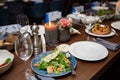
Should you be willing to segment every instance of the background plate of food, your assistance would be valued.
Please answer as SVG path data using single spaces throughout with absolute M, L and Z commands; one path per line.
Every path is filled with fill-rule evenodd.
M 34 72 L 42 76 L 53 77 L 57 77 L 65 75 L 71 72 L 71 69 L 69 63 L 72 63 L 73 68 L 75 68 L 77 64 L 75 57 L 71 56 L 71 59 L 69 59 L 66 57 L 66 53 L 57 51 L 56 50 L 54 51 L 50 51 L 41 53 L 34 58 L 31 62 L 31 67 Z
M 87 29 L 86 27 L 85 31 L 87 34 L 98 37 L 108 37 L 112 36 L 116 34 L 116 31 L 108 26 L 109 25 L 96 24 L 94 24 L 91 29 Z

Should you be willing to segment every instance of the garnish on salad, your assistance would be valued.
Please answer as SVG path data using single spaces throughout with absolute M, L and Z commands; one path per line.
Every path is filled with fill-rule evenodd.
M 47 71 L 48 74 L 53 74 L 51 73 L 59 74 L 61 72 L 66 72 L 70 70 L 70 61 L 66 56 L 66 54 L 60 51 L 56 50 L 54 51 L 53 51 L 49 54 L 45 56 L 44 55 L 41 59 L 40 57 L 40 60 L 33 65 L 34 66 L 39 69 L 42 70 Z

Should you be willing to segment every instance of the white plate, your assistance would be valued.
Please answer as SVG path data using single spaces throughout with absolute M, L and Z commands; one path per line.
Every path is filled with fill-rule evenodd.
M 111 23 L 111 26 L 116 29 L 119 30 L 120 30 L 120 21 L 115 22 Z
M 70 53 L 77 58 L 82 60 L 89 61 L 96 61 L 101 60 L 107 57 L 108 55 L 108 50 L 103 46 L 102 45 L 95 42 L 89 41 L 79 41 L 81 42 L 76 42 L 70 45 L 69 50 Z
M 89 29 L 86 28 L 85 31 L 87 34 L 98 37 L 108 37 L 112 36 L 116 34 L 116 31 L 113 29 L 110 30 L 112 31 L 108 34 L 104 35 L 100 35 L 92 33 Z
M 85 17 L 81 17 L 82 22 L 86 24 L 94 23 L 95 22 L 99 20 L 101 18 L 98 16 L 87 16 Z
M 108 10 L 108 7 L 98 6 L 94 6 L 96 7 L 92 7 L 92 9 L 97 11 L 102 9 L 103 10 Z

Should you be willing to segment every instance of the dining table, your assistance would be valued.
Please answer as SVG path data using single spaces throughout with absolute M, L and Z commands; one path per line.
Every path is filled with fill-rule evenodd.
M 95 80 L 99 79 L 99 78 L 109 67 L 114 64 L 119 57 L 120 59 L 119 55 L 120 57 L 120 49 L 114 51 L 112 50 L 107 49 L 108 51 L 108 56 L 105 58 L 101 60 L 97 61 L 87 61 L 76 58 L 75 58 L 77 62 L 76 69 L 75 67 L 76 74 L 74 75 L 70 73 L 67 74 L 62 76 L 54 77 L 55 80 Z M 24 78 L 24 73 L 25 67 L 31 69 L 32 71 L 31 67 L 31 63 L 32 59 L 36 56 L 32 55 L 32 56 L 26 63 L 26 67 L 24 62 L 24 60 L 23 62 L 20 58 L 19 59 L 16 55 L 14 51 L 11 52 L 14 54 L 14 60 L 13 64 L 10 68 L 9 70 L 4 73 L 0 75 L 0 80 L 23 80 Z M 75 34 L 71 35 L 70 40 L 66 42 L 59 42 L 59 44 L 71 44 L 75 42 L 86 41 L 87 39 L 88 34 L 85 31 L 85 26 L 81 25 L 74 24 L 74 26 L 72 26 L 81 32 L 81 34 Z M 120 45 L 120 31 L 115 29 L 116 33 L 115 35 L 108 37 L 103 37 L 101 38 L 112 42 L 119 43 Z M 114 19 L 110 19 L 108 20 L 104 20 L 102 24 L 105 24 L 111 26 L 111 23 L 117 21 Z M 47 51 L 50 51 L 55 49 L 55 47 L 47 46 Z M 92 38 L 97 38 L 97 37 L 89 35 L 92 41 Z M 34 71 L 33 74 L 36 74 Z M 93 53 L 88 53 L 91 54 Z

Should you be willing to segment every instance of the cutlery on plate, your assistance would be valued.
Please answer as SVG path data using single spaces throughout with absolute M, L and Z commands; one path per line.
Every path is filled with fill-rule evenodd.
M 74 74 L 76 74 L 76 70 L 75 72 L 73 65 L 71 61 L 71 54 L 68 52 L 66 52 L 67 59 L 68 57 L 70 61 L 70 63 L 71 73 Z

